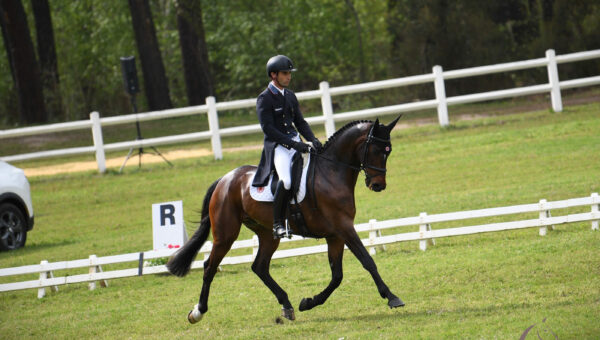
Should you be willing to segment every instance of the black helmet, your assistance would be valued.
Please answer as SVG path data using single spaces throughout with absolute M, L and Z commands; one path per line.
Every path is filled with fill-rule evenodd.
M 288 71 L 292 71 L 290 72 L 296 71 L 291 60 L 287 56 L 281 55 L 271 57 L 268 61 L 266 66 L 267 72 L 267 76 L 270 77 L 270 72 Z

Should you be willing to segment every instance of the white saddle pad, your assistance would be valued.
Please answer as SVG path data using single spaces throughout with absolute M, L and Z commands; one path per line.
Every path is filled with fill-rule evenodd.
M 273 179 L 273 175 L 271 175 L 267 185 L 263 187 L 255 187 L 250 184 L 250 193 L 252 198 L 257 201 L 266 202 L 274 202 L 274 196 L 271 191 L 271 184 Z M 298 203 L 302 202 L 305 196 L 306 192 L 306 182 L 307 172 L 309 167 L 310 159 L 309 154 L 305 153 L 303 156 L 303 167 L 301 181 L 298 192 L 298 202 L 295 201 L 295 196 L 292 200 L 293 203 Z M 250 181 L 251 184 L 254 179 L 254 175 Z

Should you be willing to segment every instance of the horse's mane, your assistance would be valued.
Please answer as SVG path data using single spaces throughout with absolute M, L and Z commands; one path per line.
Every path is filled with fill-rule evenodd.
M 324 149 L 326 149 L 335 142 L 336 139 L 342 134 L 349 129 L 359 124 L 364 123 L 372 123 L 372 121 L 368 120 L 357 120 L 348 123 L 341 128 L 336 131 L 326 142 L 324 146 Z

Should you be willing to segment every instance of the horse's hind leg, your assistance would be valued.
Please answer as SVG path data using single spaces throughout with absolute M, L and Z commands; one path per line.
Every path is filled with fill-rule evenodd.
M 328 258 L 332 274 L 332 278 L 328 286 L 320 293 L 311 298 L 303 298 L 298 309 L 302 311 L 308 310 L 324 303 L 333 292 L 340 284 L 343 278 L 342 263 L 344 244 L 343 240 L 338 238 L 327 238 L 328 248 Z
M 282 316 L 290 320 L 295 320 L 295 316 L 293 307 L 290 302 L 287 294 L 277 283 L 270 274 L 269 269 L 270 263 L 272 256 L 279 244 L 279 239 L 273 239 L 271 232 L 263 229 L 256 230 L 259 240 L 259 247 L 257 255 L 252 265 L 252 269 L 256 274 L 271 291 L 276 297 L 278 301 L 282 306 Z
M 197 323 L 208 310 L 208 300 L 211 283 L 217 271 L 219 265 L 224 257 L 231 248 L 233 243 L 239 234 L 241 225 L 241 221 L 232 214 L 221 213 L 218 217 L 214 218 L 210 217 L 213 222 L 213 246 L 209 257 L 204 263 L 203 283 L 198 305 L 188 314 L 188 320 L 192 323 Z M 219 221 L 215 228 L 215 221 Z
M 380 276 L 374 261 L 362 243 L 359 237 L 356 233 L 353 227 L 346 229 L 349 231 L 345 241 L 347 246 L 358 259 L 362 265 L 371 275 L 375 283 L 382 298 L 388 298 L 388 305 L 390 308 L 403 307 L 404 305 L 401 299 L 393 294 Z

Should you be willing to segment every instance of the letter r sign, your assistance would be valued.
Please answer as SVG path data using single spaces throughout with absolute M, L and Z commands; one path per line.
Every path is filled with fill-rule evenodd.
M 153 246 L 154 250 L 168 248 L 178 248 L 182 246 L 187 239 L 187 235 L 183 218 L 183 206 L 182 201 L 175 201 L 171 202 L 152 204 L 153 234 Z
M 174 225 L 176 222 L 174 214 L 175 212 L 175 206 L 172 204 L 165 203 L 160 205 L 160 225 L 165 227 L 167 218 L 169 221 L 169 225 Z

